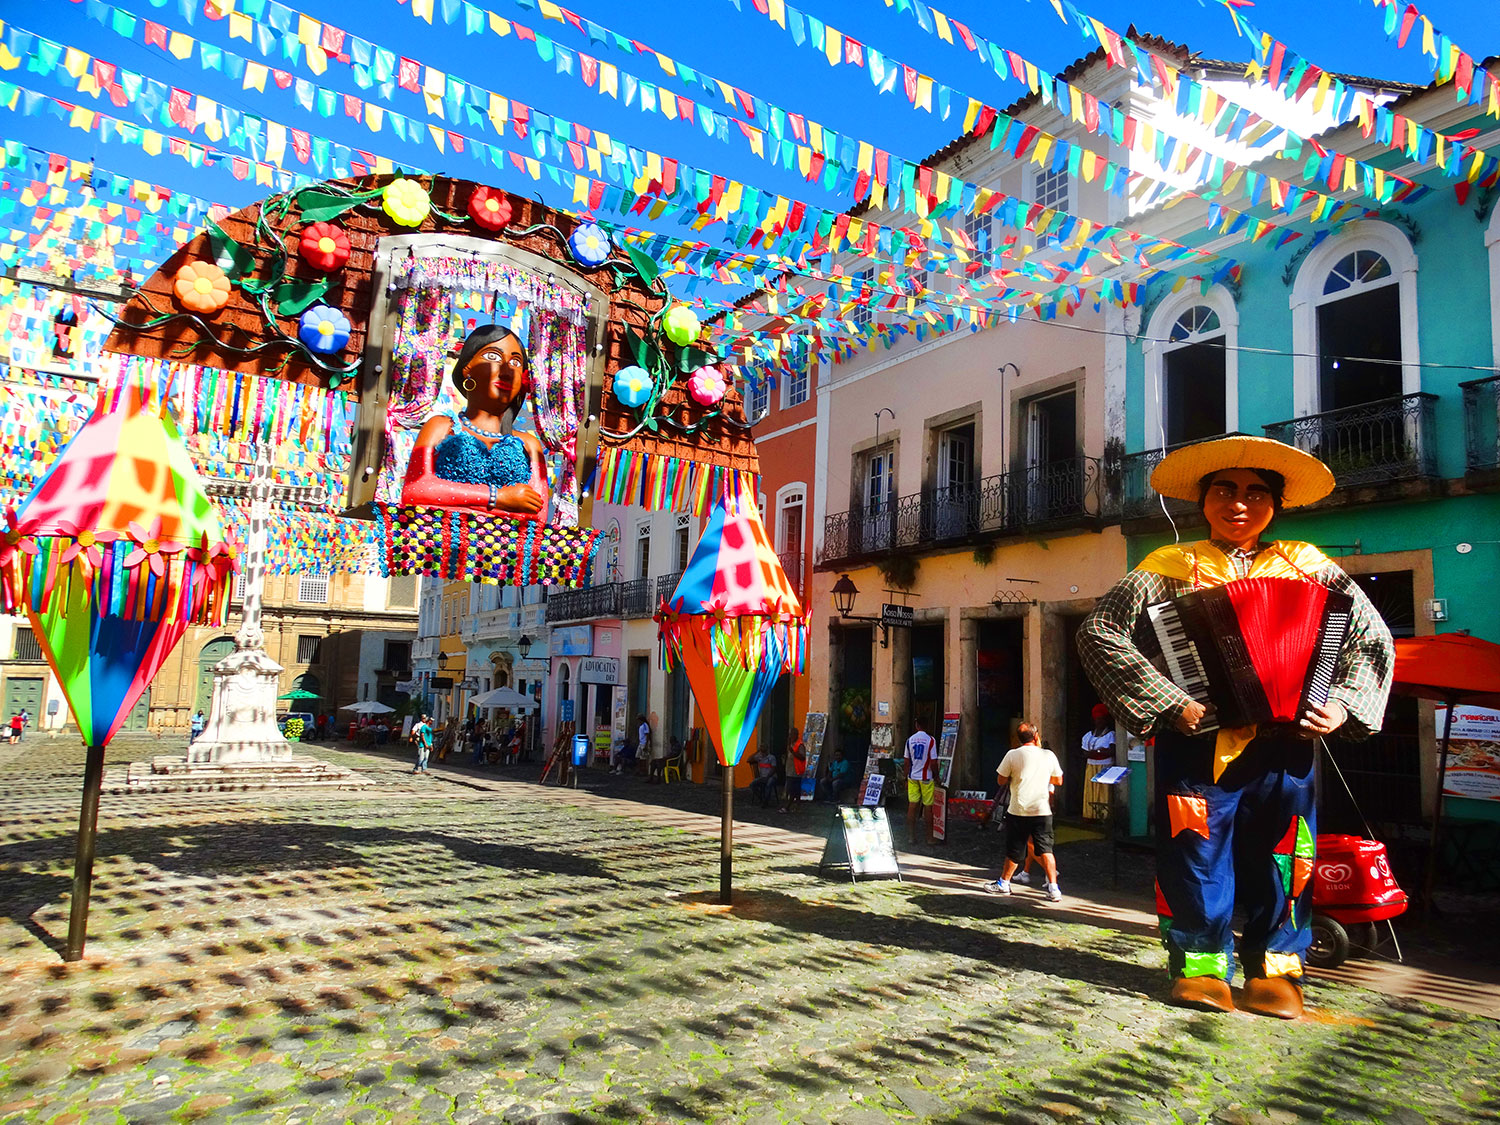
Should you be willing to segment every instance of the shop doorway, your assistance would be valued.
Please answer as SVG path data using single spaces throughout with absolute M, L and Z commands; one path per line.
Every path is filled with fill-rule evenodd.
M 757 746 L 780 754 L 789 744 L 789 731 L 794 721 L 792 715 L 792 676 L 783 674 L 774 686 L 762 712 L 757 733 Z
M 1363 742 L 1351 742 L 1335 738 L 1327 740 L 1327 751 L 1339 768 L 1335 770 L 1325 758 L 1321 777 L 1319 827 L 1322 832 L 1364 835 L 1366 820 L 1378 833 L 1396 836 L 1423 823 L 1421 795 L 1421 761 L 1418 700 L 1410 697 L 1391 695 L 1380 732 Z M 1415 636 L 1415 604 L 1413 576 L 1409 570 L 1353 576 L 1355 582 L 1364 591 L 1395 637 Z M 1340 771 L 1348 787 L 1339 780 Z
M 691 697 L 689 685 L 684 668 L 679 664 L 666 674 L 666 682 L 667 702 L 666 736 L 669 740 L 674 738 L 685 746 L 687 740 L 691 714 Z
M 838 724 L 840 746 L 845 757 L 858 775 L 864 771 L 870 743 L 871 699 L 873 672 L 873 633 L 869 627 L 842 628 L 839 647 L 841 656 L 834 722 Z
M 987 789 L 993 784 L 996 769 L 1004 755 L 1014 744 L 1014 729 L 1022 719 L 1024 652 L 1023 622 L 1019 619 L 980 621 L 976 654 L 976 700 L 978 717 L 979 783 Z
M 1080 816 L 1083 812 L 1084 755 L 1082 749 L 1082 737 L 1092 728 L 1091 709 L 1099 700 L 1087 678 L 1077 652 L 1076 637 L 1085 615 L 1064 615 L 1059 621 L 1065 663 L 1059 712 L 1063 729 L 1048 737 L 1064 767 L 1064 782 L 1060 804 L 1053 809 L 1069 816 Z
M 945 674 L 944 661 L 944 627 L 942 623 L 916 625 L 911 630 L 911 662 L 909 716 L 914 728 L 915 721 L 920 719 L 928 733 L 937 737 L 941 731 L 943 718 Z M 912 731 L 894 732 L 899 741 Z

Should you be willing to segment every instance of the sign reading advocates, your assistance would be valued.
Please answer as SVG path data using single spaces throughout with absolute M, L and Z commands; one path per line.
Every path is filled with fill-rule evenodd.
M 577 677 L 579 682 L 606 685 L 616 685 L 619 681 L 619 659 L 603 657 L 588 657 L 579 660 Z

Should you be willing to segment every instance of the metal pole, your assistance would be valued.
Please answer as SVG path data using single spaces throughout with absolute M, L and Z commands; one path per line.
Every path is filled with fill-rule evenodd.
M 101 791 L 104 760 L 104 746 L 100 744 L 88 748 L 75 857 L 75 868 L 68 937 L 64 957 L 65 961 L 77 961 L 82 958 L 86 940 L 90 893 L 97 832 L 97 817 Z
M 724 764 L 722 774 L 722 808 L 720 874 L 720 902 L 727 905 L 732 903 L 732 869 L 734 766 Z
M 1438 856 L 1438 851 L 1447 755 L 1450 742 L 1451 728 L 1456 700 L 1449 699 L 1446 704 L 1443 736 L 1439 750 L 1437 783 L 1435 795 L 1430 845 L 1424 877 L 1423 898 L 1423 925 L 1429 922 L 1433 913 L 1433 897 Z

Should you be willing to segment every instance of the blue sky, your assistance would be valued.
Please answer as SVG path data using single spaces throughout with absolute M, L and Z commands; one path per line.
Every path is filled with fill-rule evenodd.
M 900 91 L 879 94 L 865 71 L 846 65 L 835 68 L 757 11 L 751 0 L 621 4 L 598 0 L 575 0 L 572 11 L 769 102 L 914 161 L 961 133 L 966 94 L 1001 108 L 1025 92 L 1016 81 L 1002 82 L 976 55 L 921 31 L 912 15 L 878 0 L 804 0 L 799 9 L 950 86 L 956 94 L 949 119 L 913 109 Z M 533 43 L 492 34 L 464 35 L 464 16 L 445 26 L 441 0 L 431 27 L 394 0 L 370 0 L 357 4 L 304 0 L 286 6 L 461 79 L 628 143 L 743 182 L 840 210 L 850 203 L 756 157 L 732 126 L 728 145 L 705 137 L 703 131 L 600 95 L 541 59 Z M 566 208 L 570 197 L 551 183 L 477 164 L 467 156 L 441 155 L 429 139 L 416 146 L 399 141 L 388 122 L 378 135 L 338 113 L 325 119 L 298 106 L 292 89 L 249 90 L 202 66 L 197 52 L 181 61 L 99 24 L 100 0 L 0 0 L 10 34 L 18 27 L 222 104 L 425 169 L 479 178 Z M 1265 0 L 1244 12 L 1251 20 L 1324 69 L 1423 83 L 1431 77 L 1415 42 L 1400 50 L 1383 35 L 1380 18 L 1368 0 Z M 149 156 L 140 149 L 68 127 L 53 117 L 0 110 L 0 137 L 78 159 L 95 159 L 108 170 L 238 207 L 268 192 L 217 168 L 193 169 L 174 155 Z M 1095 46 L 1058 18 L 1048 1 L 947 0 L 940 9 L 1054 73 Z M 1250 55 L 1220 4 L 1183 0 L 1091 0 L 1080 8 L 1120 32 L 1130 25 L 1186 44 L 1211 57 L 1242 61 Z M 289 72 L 325 88 L 366 98 L 348 66 L 333 61 L 320 78 L 301 64 L 278 63 L 280 46 L 267 57 L 203 13 L 201 0 L 116 0 L 108 6 Z M 474 5 L 520 23 L 638 76 L 724 110 L 698 86 L 672 82 L 650 58 L 590 46 L 587 36 L 564 23 L 544 20 L 534 0 L 485 0 Z M 1476 59 L 1500 52 L 1500 23 L 1493 0 L 1434 0 L 1422 11 Z M 24 63 L 0 78 L 142 124 L 139 115 L 71 92 L 52 77 L 29 74 Z M 434 122 L 417 95 L 399 89 L 387 106 L 415 120 Z M 465 134 L 502 144 L 486 127 L 449 124 Z M 1060 119 L 1039 115 L 1028 120 L 1050 128 Z M 288 148 L 286 166 L 299 167 Z

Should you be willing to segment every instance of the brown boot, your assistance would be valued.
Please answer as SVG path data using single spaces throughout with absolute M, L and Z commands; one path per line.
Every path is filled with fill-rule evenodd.
M 1241 1010 L 1282 1019 L 1291 1020 L 1301 1017 L 1304 1009 L 1301 984 L 1294 980 L 1284 977 L 1245 978 L 1239 1005 Z
M 1232 1012 L 1234 1007 L 1230 989 L 1225 980 L 1210 976 L 1174 978 L 1169 1001 L 1172 1005 L 1206 1011 Z

